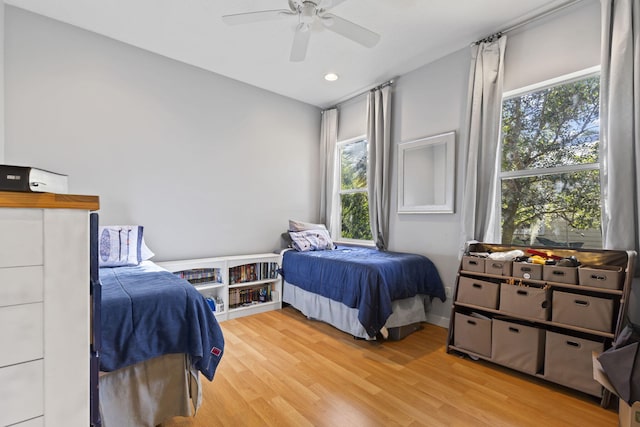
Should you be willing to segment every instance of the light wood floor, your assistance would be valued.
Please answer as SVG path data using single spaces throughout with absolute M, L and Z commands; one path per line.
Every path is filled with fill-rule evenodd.
M 291 307 L 282 310 L 221 322 L 226 342 L 225 353 L 213 382 L 203 379 L 204 402 L 195 418 L 177 418 L 165 423 L 164 427 L 258 426 L 573 426 L 617 426 L 617 414 L 614 409 L 602 410 L 597 399 L 482 361 L 473 361 L 445 351 L 446 329 L 426 324 L 425 328 L 399 341 L 378 343 L 358 340 L 325 324 L 307 319 Z

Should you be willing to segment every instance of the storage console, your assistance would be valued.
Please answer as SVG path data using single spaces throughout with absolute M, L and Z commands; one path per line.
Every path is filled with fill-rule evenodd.
M 579 268 L 496 260 L 474 256 L 464 256 L 460 265 L 450 321 L 447 349 L 492 362 L 602 398 L 603 407 L 608 404 L 609 395 L 593 377 L 592 364 L 592 352 L 600 353 L 610 347 L 624 325 L 636 253 L 632 251 L 604 250 L 591 250 L 551 247 L 527 247 L 478 243 L 469 245 L 469 254 L 504 252 L 519 249 L 526 253 L 530 250 L 546 253 L 555 258 L 575 257 L 580 263 Z

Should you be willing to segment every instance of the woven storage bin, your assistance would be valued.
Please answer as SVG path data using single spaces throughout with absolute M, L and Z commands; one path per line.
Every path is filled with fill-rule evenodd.
M 558 291 L 554 290 L 552 294 L 552 321 L 589 329 L 605 332 L 612 332 L 613 314 L 613 300 L 609 299 Z
M 552 265 L 543 265 L 543 280 L 551 282 L 563 283 L 570 284 L 578 284 L 578 271 L 577 267 L 564 267 Z
M 485 260 L 486 259 L 472 256 L 463 256 L 462 263 L 462 270 L 472 272 L 478 272 L 485 273 Z
M 604 349 L 603 343 L 553 332 L 546 331 L 544 377 L 549 380 L 584 392 L 596 396 L 601 396 L 601 386 L 593 377 L 593 369 L 592 352 L 601 353 Z
M 505 283 L 500 284 L 500 302 L 499 306 L 502 311 L 520 316 L 544 320 L 548 320 L 550 312 L 550 292 L 546 289 L 528 286 L 518 286 Z
M 499 284 L 482 280 L 478 280 L 470 277 L 460 277 L 456 301 L 460 302 L 493 309 L 497 309 L 498 305 Z
M 610 266 L 592 266 L 586 265 L 578 268 L 578 272 L 580 285 L 587 286 L 610 289 L 622 289 L 624 274 L 622 267 Z
M 459 313 L 455 313 L 454 326 L 454 346 L 488 357 L 491 357 L 491 319 L 484 319 Z
M 511 276 L 512 272 L 512 261 L 500 261 L 489 259 L 485 259 L 485 273 L 504 276 Z
M 493 319 L 492 324 L 492 361 L 530 374 L 535 374 L 541 372 L 544 358 L 545 330 L 516 323 Z
M 542 280 L 542 265 L 523 262 L 513 262 L 513 276 L 526 279 L 537 280 Z

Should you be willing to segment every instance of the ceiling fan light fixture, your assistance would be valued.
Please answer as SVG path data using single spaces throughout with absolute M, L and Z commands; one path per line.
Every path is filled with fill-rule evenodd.
M 306 24 L 311 24 L 316 16 L 316 4 L 309 2 L 305 2 L 302 7 L 300 11 L 300 21 Z
M 335 73 L 330 72 L 330 73 L 325 74 L 324 79 L 327 81 L 332 82 L 338 80 L 339 76 Z

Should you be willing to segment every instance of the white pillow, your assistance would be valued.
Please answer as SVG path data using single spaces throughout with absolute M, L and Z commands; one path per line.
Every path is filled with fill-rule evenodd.
M 335 246 L 327 230 L 313 229 L 315 230 L 294 231 L 290 231 L 289 234 L 291 236 L 293 248 L 299 251 L 307 251 L 330 250 L 334 249 Z
M 289 226 L 288 230 L 296 232 L 310 230 L 328 230 L 324 224 L 316 224 L 293 220 L 289 220 Z
M 153 254 L 143 243 L 143 226 L 115 226 L 100 226 L 98 230 L 98 249 L 99 267 L 106 267 L 129 266 L 137 265 L 144 259 L 149 259 Z M 143 246 L 145 247 L 144 256 L 149 258 L 143 258 Z
M 154 255 L 155 257 L 155 253 L 151 251 L 149 247 L 146 244 L 143 235 L 142 239 L 141 246 L 140 252 L 141 250 L 141 261 L 150 260 Z

